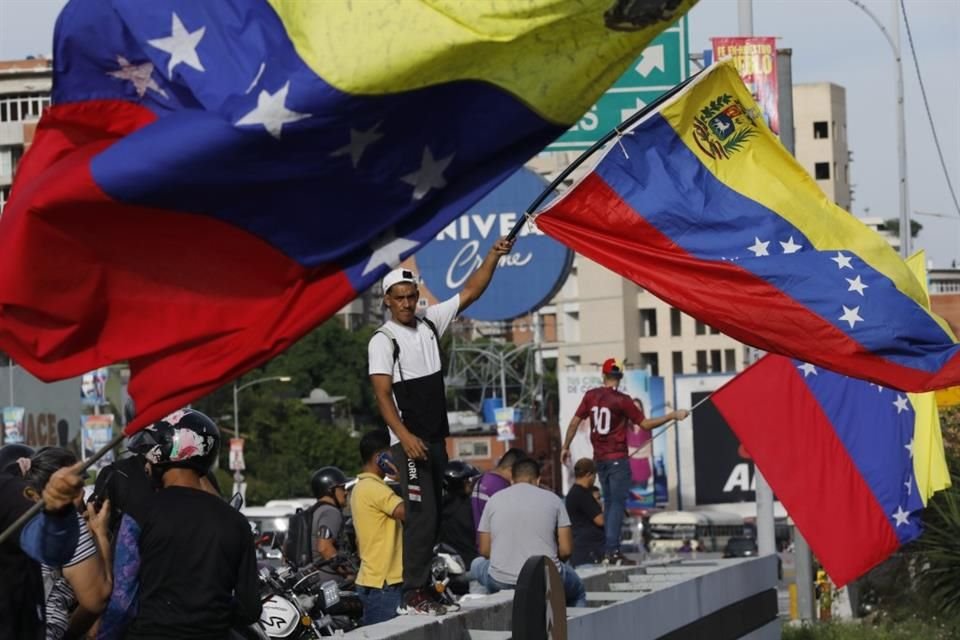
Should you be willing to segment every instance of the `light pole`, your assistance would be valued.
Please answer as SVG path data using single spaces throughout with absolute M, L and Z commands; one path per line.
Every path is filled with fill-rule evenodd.
M 895 62 L 896 97 L 897 107 L 897 141 L 898 163 L 900 239 L 900 252 L 902 257 L 907 258 L 912 253 L 911 219 L 908 199 L 905 132 L 904 97 L 902 62 L 900 40 L 899 15 L 899 5 L 898 0 L 892 0 L 893 10 L 892 34 L 879 20 L 860 0 L 847 0 L 852 4 L 862 10 L 877 26 L 884 35 L 894 54 Z
M 293 379 L 289 376 L 270 376 L 261 378 L 239 385 L 234 382 L 233 389 L 234 437 L 239 440 L 240 431 L 239 426 L 239 405 L 238 400 L 239 392 L 247 388 L 264 382 L 275 381 L 287 383 Z M 234 469 L 234 483 L 233 494 L 244 494 L 244 477 L 240 469 Z

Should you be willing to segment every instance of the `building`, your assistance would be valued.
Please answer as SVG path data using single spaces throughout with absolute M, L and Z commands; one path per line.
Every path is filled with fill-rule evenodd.
M 44 108 L 50 104 L 50 95 L 52 84 L 52 61 L 46 57 L 12 61 L 0 61 L 0 214 L 9 198 L 13 174 Z
M 816 181 L 818 185 L 831 200 L 845 210 L 850 211 L 852 202 L 852 192 L 849 174 L 851 154 L 848 148 L 845 89 L 833 83 L 796 84 L 793 89 L 794 130 L 795 136 L 795 156 L 800 163 Z

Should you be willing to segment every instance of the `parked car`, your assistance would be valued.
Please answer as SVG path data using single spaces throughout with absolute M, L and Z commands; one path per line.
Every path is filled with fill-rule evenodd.
M 250 524 L 256 547 L 258 560 L 278 565 L 282 563 L 282 551 L 288 525 L 288 518 L 295 512 L 299 505 L 284 504 L 279 506 L 265 506 L 243 507 L 240 511 L 247 519 Z
M 724 558 L 745 557 L 755 557 L 758 553 L 758 548 L 756 540 L 751 537 L 738 536 L 740 537 L 731 537 L 727 542 L 722 553 Z

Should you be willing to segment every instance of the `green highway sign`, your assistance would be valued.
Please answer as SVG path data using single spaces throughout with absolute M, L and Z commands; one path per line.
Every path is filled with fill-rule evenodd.
M 675 24 L 656 37 L 631 66 L 583 117 L 580 121 L 544 150 L 548 151 L 574 151 L 587 149 L 624 120 L 689 76 L 689 48 L 687 18 L 683 17 Z

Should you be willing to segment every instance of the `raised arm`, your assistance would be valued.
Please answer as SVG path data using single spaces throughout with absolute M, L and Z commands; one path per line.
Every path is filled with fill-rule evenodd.
M 500 257 L 508 254 L 512 249 L 514 241 L 500 238 L 493 245 L 478 269 L 470 275 L 460 293 L 459 306 L 459 311 L 463 311 L 479 298 L 488 286 L 499 261 Z
M 648 431 L 658 427 L 668 422 L 675 420 L 679 421 L 685 419 L 690 413 L 686 410 L 680 409 L 682 410 L 672 411 L 664 416 L 652 418 L 645 418 L 640 422 L 638 423 L 641 428 Z

